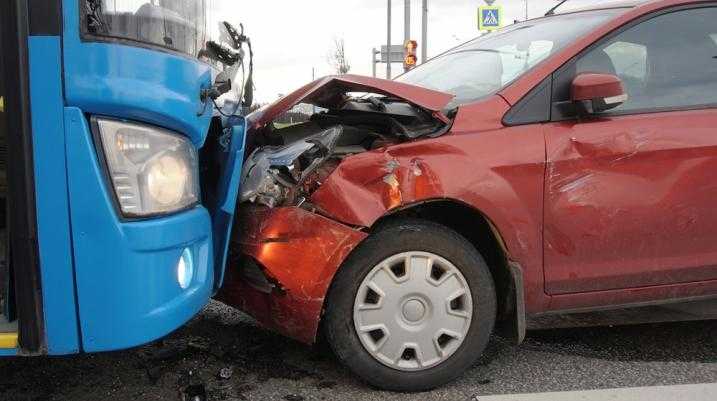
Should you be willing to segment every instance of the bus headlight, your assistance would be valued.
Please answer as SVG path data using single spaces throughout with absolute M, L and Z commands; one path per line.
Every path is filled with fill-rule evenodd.
M 146 125 L 104 118 L 92 118 L 99 134 L 107 163 L 108 172 L 120 207 L 123 215 L 131 217 L 141 217 L 169 213 L 190 207 L 199 201 L 198 165 L 196 149 L 188 139 L 168 130 Z

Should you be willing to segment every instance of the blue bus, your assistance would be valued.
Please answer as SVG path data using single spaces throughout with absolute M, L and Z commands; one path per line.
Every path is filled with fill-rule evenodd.
M 169 334 L 198 313 L 222 284 L 244 150 L 245 122 L 236 112 L 251 99 L 233 79 L 243 59 L 244 35 L 227 23 L 220 39 L 209 18 L 218 13 L 211 0 L 5 0 L 0 3 L 0 237 L 0 355 L 58 355 L 116 350 L 140 345 Z

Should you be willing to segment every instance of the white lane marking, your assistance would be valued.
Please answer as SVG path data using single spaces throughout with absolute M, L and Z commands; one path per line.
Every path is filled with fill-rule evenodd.
M 560 392 L 533 394 L 502 395 L 496 396 L 476 396 L 475 401 L 713 401 L 717 400 L 717 383 L 707 384 L 682 385 L 616 389 L 566 392 Z

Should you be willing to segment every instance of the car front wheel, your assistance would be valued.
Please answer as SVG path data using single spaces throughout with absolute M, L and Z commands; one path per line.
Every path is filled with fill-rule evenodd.
M 340 361 L 365 381 L 382 389 L 398 391 L 423 391 L 445 384 L 460 375 L 473 365 L 485 348 L 494 325 L 496 309 L 495 291 L 491 274 L 481 255 L 464 237 L 444 226 L 421 220 L 404 220 L 392 223 L 380 229 L 359 246 L 346 261 L 337 275 L 329 293 L 325 321 L 326 337 Z

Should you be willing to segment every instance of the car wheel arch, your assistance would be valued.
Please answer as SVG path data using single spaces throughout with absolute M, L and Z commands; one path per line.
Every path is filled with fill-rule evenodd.
M 498 307 L 496 331 L 516 344 L 521 343 L 525 335 L 526 320 L 524 303 L 522 269 L 519 263 L 512 259 L 499 229 L 487 215 L 480 210 L 459 200 L 442 198 L 422 201 L 405 205 L 387 212 L 366 229 L 368 233 L 376 232 L 386 225 L 402 219 L 416 218 L 442 225 L 455 231 L 467 239 L 481 254 L 488 265 L 495 284 Z

